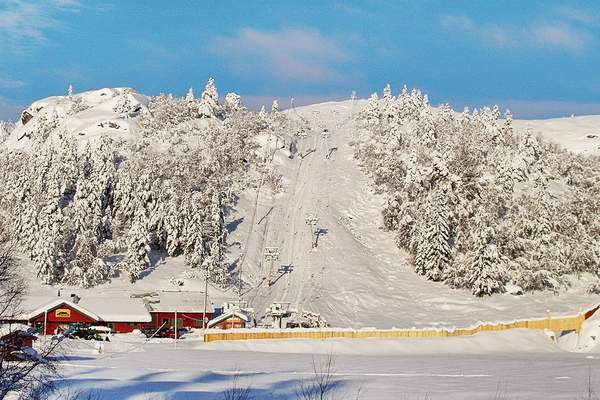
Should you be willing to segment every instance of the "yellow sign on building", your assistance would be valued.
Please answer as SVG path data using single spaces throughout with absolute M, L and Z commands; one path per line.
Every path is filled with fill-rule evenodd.
M 70 318 L 71 314 L 71 310 L 69 309 L 56 309 L 55 314 L 56 317 L 59 318 Z

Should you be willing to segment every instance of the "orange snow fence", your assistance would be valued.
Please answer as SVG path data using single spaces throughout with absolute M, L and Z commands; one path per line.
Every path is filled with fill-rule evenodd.
M 240 329 L 226 331 L 210 330 L 205 333 L 204 338 L 205 342 L 229 340 L 252 340 L 269 339 L 273 340 L 292 339 L 308 339 L 319 340 L 341 338 L 357 339 L 372 338 L 422 338 L 471 336 L 483 331 L 499 331 L 515 329 L 544 329 L 554 331 L 573 331 L 580 332 L 583 322 L 594 314 L 600 306 L 594 308 L 576 316 L 553 318 L 549 312 L 546 317 L 541 319 L 523 320 L 504 323 L 481 323 L 472 327 L 455 329 L 448 328 L 434 329 L 364 329 L 360 330 L 327 328 L 311 329 L 286 329 L 282 330 Z

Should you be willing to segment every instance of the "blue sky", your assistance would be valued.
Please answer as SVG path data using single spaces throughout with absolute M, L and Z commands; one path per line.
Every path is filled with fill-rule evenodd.
M 78 91 L 108 86 L 130 86 L 146 94 L 165 92 L 183 95 L 191 85 L 199 94 L 209 76 L 215 77 L 221 95 L 236 90 L 251 107 L 278 98 L 283 105 L 293 96 L 301 103 L 348 97 L 353 89 L 363 98 L 390 82 L 396 91 L 404 84 L 427 91 L 432 103 L 449 102 L 455 108 L 495 103 L 511 108 L 516 116 L 525 118 L 600 113 L 600 3 L 593 1 L 490 1 L 444 0 L 300 1 L 132 1 L 96 2 L 81 0 L 0 0 L 0 119 L 15 116 L 22 107 L 39 98 L 65 93 L 69 82 Z

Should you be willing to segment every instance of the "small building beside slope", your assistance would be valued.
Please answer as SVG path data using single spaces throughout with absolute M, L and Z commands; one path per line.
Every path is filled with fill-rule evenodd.
M 223 308 L 223 313 L 208 322 L 207 328 L 227 329 L 242 328 L 246 328 L 251 322 L 252 318 L 250 313 L 237 305 L 229 303 L 226 303 Z

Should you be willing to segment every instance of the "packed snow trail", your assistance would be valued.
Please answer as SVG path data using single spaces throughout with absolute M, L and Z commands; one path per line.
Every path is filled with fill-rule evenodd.
M 369 180 L 360 169 L 353 155 L 352 140 L 356 137 L 354 116 L 364 103 L 347 101 L 318 104 L 287 111 L 291 118 L 303 117 L 309 120 L 312 128 L 308 136 L 300 141 L 298 149 L 306 155 L 291 160 L 281 151 L 274 152 L 273 163 L 283 175 L 284 188 L 282 193 L 271 195 L 261 192 L 256 219 L 263 221 L 250 227 L 250 218 L 244 220 L 232 234 L 232 240 L 244 240 L 250 228 L 252 238 L 245 251 L 244 277 L 249 288 L 243 296 L 255 310 L 260 319 L 271 302 L 289 302 L 292 309 L 318 312 L 333 326 L 397 328 L 444 326 L 466 326 L 480 321 L 507 321 L 522 318 L 544 318 L 549 310 L 553 314 L 575 314 L 582 308 L 594 305 L 599 300 L 586 294 L 580 287 L 555 297 L 550 291 L 520 296 L 498 295 L 487 298 L 475 298 L 468 291 L 451 289 L 443 284 L 428 281 L 414 273 L 406 255 L 395 245 L 392 233 L 381 230 L 381 213 L 383 198 L 372 191 Z M 274 283 L 269 286 L 270 263 L 263 258 L 264 247 L 279 247 L 280 256 L 274 265 Z M 319 218 L 316 228 L 320 230 L 317 249 L 311 249 L 311 233 L 304 220 L 310 212 Z M 250 192 L 247 198 L 241 198 L 238 212 L 242 215 L 252 215 L 255 197 Z M 326 127 L 330 134 L 326 139 L 320 134 Z

